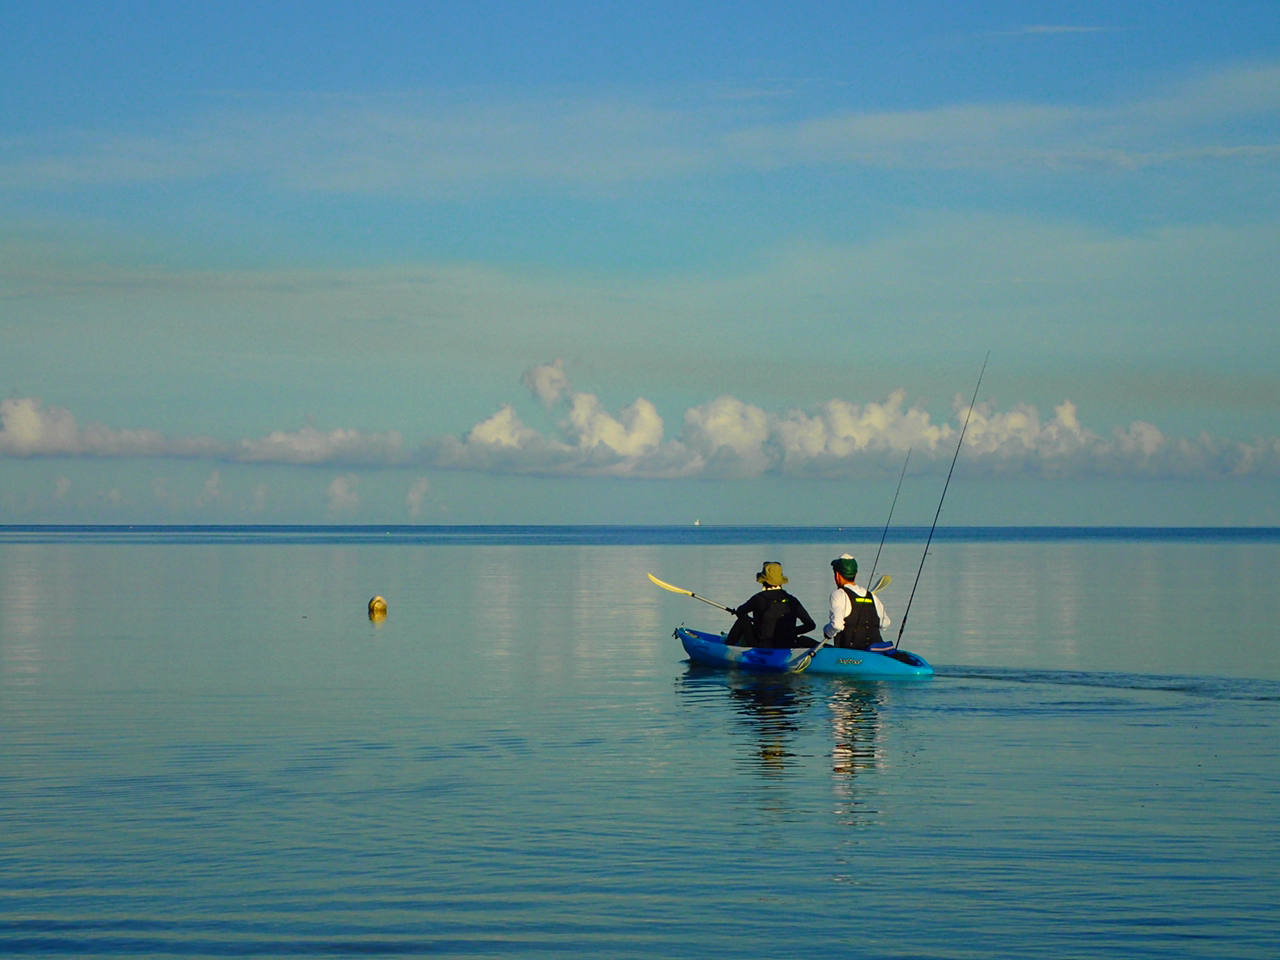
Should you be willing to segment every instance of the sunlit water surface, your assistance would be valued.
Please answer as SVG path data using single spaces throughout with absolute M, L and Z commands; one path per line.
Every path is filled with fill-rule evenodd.
M 762 559 L 782 561 L 792 589 L 821 620 L 834 554 L 874 555 L 876 542 L 791 542 L 778 530 L 753 543 L 536 542 L 483 534 L 449 541 L 187 535 L 102 541 L 88 536 L 0 537 L 0 955 L 146 956 L 1275 957 L 1280 943 L 1280 590 L 1280 542 L 1136 539 L 934 543 L 903 641 L 938 666 L 932 680 L 869 684 L 809 675 L 773 678 L 705 671 L 686 664 L 672 627 L 726 628 L 728 619 L 709 606 L 653 588 L 646 571 L 732 605 L 750 595 Z M 922 544 L 889 543 L 879 566 L 895 578 L 883 595 L 896 624 L 910 591 Z M 364 608 L 374 593 L 388 598 L 389 617 L 371 624 Z

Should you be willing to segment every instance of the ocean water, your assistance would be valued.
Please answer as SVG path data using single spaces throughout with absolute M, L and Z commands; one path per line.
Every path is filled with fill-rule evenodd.
M 864 683 L 820 676 L 760 677 L 693 668 L 670 633 L 677 624 L 724 629 L 724 613 L 649 585 L 646 572 L 731 605 L 750 595 L 762 560 L 782 561 L 793 592 L 822 620 L 832 557 L 848 549 L 868 568 L 880 530 L 631 530 L 626 528 L 84 529 L 0 528 L 0 955 L 165 957 L 536 956 L 667 957 L 1276 957 L 1280 942 L 1280 531 L 945 531 L 931 546 L 902 641 L 937 666 L 929 680 Z M 922 532 L 895 531 L 879 562 L 895 636 L 921 558 Z M 370 623 L 365 606 L 374 593 L 388 598 L 388 618 Z

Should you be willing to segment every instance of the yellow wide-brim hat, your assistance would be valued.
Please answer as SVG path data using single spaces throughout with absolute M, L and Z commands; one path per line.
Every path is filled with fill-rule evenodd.
M 783 575 L 781 564 L 776 562 L 767 562 L 763 564 L 762 570 L 755 576 L 758 582 L 771 586 L 779 586 L 788 582 L 788 578 Z

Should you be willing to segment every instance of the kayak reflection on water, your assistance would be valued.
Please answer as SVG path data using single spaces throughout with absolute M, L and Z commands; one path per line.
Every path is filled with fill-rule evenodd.
M 759 769 L 767 775 L 778 775 L 797 760 L 793 742 L 816 701 L 809 685 L 789 675 L 770 675 L 736 673 L 728 675 L 728 691 L 737 716 L 751 732 L 756 747 Z

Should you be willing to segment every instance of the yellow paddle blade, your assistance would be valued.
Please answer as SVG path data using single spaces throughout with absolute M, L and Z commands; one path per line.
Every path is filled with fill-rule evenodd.
M 818 650 L 821 649 L 822 644 L 819 645 L 811 650 L 807 655 L 803 656 L 791 667 L 789 672 L 797 674 L 802 673 L 810 666 Z
M 689 596 L 693 596 L 692 591 L 686 590 L 660 580 L 650 573 L 646 575 L 654 584 L 663 589 L 673 592 Z
M 734 613 L 732 609 L 720 603 L 698 595 L 693 592 L 667 583 L 657 578 L 651 574 L 647 574 L 650 580 L 659 587 L 672 592 L 691 597 L 700 601 L 716 607 L 727 612 Z
M 880 578 L 870 592 L 875 594 L 892 583 L 891 575 L 885 574 L 880 577 Z

